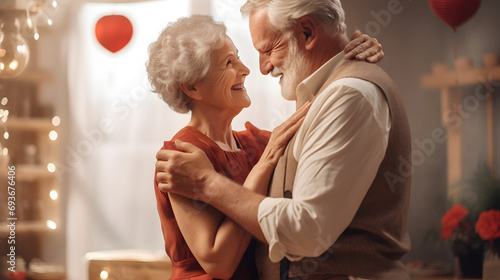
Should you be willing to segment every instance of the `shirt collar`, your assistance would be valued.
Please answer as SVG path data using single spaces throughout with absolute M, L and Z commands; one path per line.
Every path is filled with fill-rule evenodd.
M 297 96 L 297 100 L 296 104 L 298 110 L 301 106 L 305 103 L 313 98 L 333 72 L 342 64 L 348 60 L 345 57 L 344 52 L 340 52 L 324 64 L 317 70 L 298 85 L 296 91 Z

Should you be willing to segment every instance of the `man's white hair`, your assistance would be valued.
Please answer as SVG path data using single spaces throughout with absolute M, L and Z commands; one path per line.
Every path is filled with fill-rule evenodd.
M 248 15 L 254 11 L 262 7 L 267 7 L 269 19 L 272 26 L 276 32 L 283 33 L 290 31 L 294 26 L 297 20 L 304 16 L 309 16 L 314 19 L 321 28 L 328 34 L 345 34 L 347 28 L 345 22 L 345 13 L 342 7 L 340 0 L 248 0 L 241 8 L 242 15 Z

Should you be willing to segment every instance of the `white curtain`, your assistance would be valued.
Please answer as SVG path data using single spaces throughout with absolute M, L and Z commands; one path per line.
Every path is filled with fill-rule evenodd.
M 83 4 L 79 10 L 77 23 L 70 42 L 69 55 L 69 85 L 73 141 L 67 152 L 66 161 L 70 174 L 69 196 L 68 201 L 67 270 L 71 280 L 85 279 L 84 254 L 90 251 L 110 250 L 131 248 L 135 249 L 162 250 L 163 244 L 153 189 L 155 153 L 162 145 L 162 141 L 169 138 L 187 122 L 188 116 L 174 113 L 154 94 L 148 90 L 145 68 L 147 57 L 147 46 L 154 40 L 165 25 L 178 17 L 189 15 L 190 1 L 164 0 L 129 4 L 113 4 L 93 3 Z M 94 30 L 95 24 L 101 17 L 110 14 L 120 14 L 125 16 L 133 23 L 134 33 L 129 44 L 122 50 L 114 54 L 103 48 L 95 39 Z
M 166 24 L 182 16 L 188 16 L 193 9 L 190 1 L 163 0 L 122 4 L 98 3 L 81 3 L 69 37 L 68 74 L 70 112 L 72 124 L 70 145 L 66 149 L 63 172 L 68 172 L 67 247 L 67 271 L 69 280 L 86 280 L 85 253 L 93 251 L 128 249 L 163 250 L 163 241 L 156 208 L 153 186 L 155 155 L 164 140 L 168 140 L 189 121 L 189 115 L 176 114 L 154 94 L 149 91 L 145 69 L 148 45 L 153 42 Z M 242 59 L 250 68 L 252 72 L 246 83 L 252 102 L 251 108 L 245 110 L 234 120 L 233 129 L 242 130 L 244 122 L 249 120 L 259 127 L 265 129 L 272 129 L 294 110 L 293 104 L 284 102 L 280 95 L 277 80 L 262 77 L 258 68 L 258 57 L 252 46 L 247 22 L 240 17 L 238 0 L 217 0 L 212 2 L 212 12 L 215 18 L 228 26 L 228 32 L 239 49 Z M 129 44 L 119 52 L 113 54 L 102 47 L 97 41 L 94 34 L 95 23 L 104 15 L 119 14 L 126 16 L 133 24 L 134 34 Z

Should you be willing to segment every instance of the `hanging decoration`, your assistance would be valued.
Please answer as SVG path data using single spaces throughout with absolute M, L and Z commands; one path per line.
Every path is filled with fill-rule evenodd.
M 30 55 L 29 45 L 20 32 L 21 28 L 21 21 L 15 12 L 9 10 L 10 14 L 0 13 L 0 79 L 10 79 L 19 76 L 25 69 L 28 64 Z
M 27 39 L 33 38 L 35 40 L 39 39 L 38 27 L 53 25 L 56 17 L 61 9 L 59 3 L 62 0 L 46 0 L 42 1 L 38 0 L 10 1 L 13 3 L 4 3 L 0 0 L 0 30 L 0 79 L 10 79 L 18 77 L 26 68 L 29 62 L 29 57 L 30 51 Z
M 105 48 L 111 52 L 115 53 L 119 51 L 125 47 L 130 41 L 132 37 L 133 31 L 133 27 L 129 19 L 124 16 L 120 15 L 109 15 L 103 17 L 96 23 L 95 30 L 95 35 L 99 43 Z
M 430 6 L 433 12 L 444 22 L 452 28 L 455 33 L 457 27 L 458 27 L 467 21 L 476 13 L 479 8 L 481 0 L 428 0 Z

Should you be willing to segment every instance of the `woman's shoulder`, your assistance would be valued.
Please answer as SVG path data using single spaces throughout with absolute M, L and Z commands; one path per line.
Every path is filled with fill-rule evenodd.
M 268 131 L 259 129 L 249 122 L 246 122 L 245 125 L 246 130 L 234 132 L 234 133 L 242 145 L 247 146 L 255 147 L 256 146 L 262 149 L 264 149 L 268 142 L 272 132 Z
M 210 142 L 212 141 L 207 141 L 206 136 L 204 135 L 196 129 L 190 126 L 186 126 L 180 130 L 174 135 L 170 141 L 165 141 L 164 144 L 163 149 L 178 150 L 175 146 L 175 141 L 178 140 L 192 144 L 201 149 L 207 154 L 208 154 L 214 144 Z

